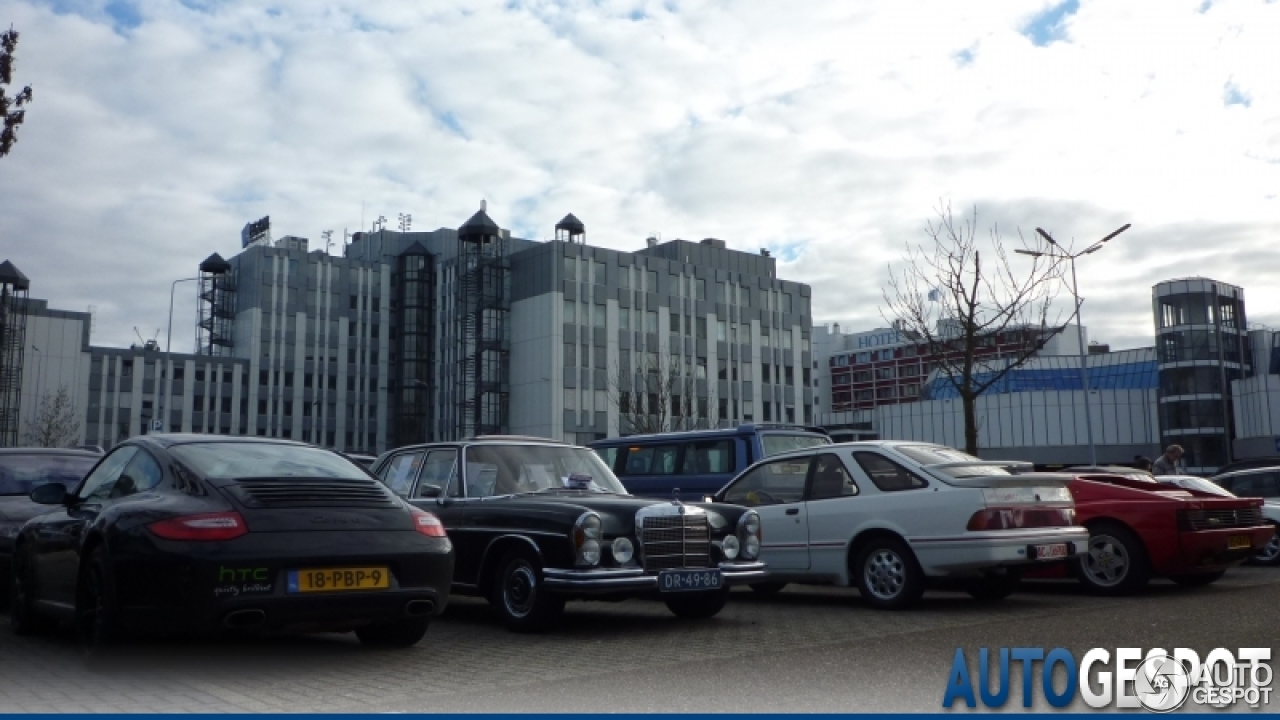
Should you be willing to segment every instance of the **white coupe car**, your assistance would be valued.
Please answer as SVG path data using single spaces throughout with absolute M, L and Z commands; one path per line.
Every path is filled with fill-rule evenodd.
M 748 468 L 717 493 L 711 500 L 753 507 L 762 519 L 762 560 L 768 564 L 768 582 L 752 586 L 759 592 L 775 592 L 788 583 L 830 584 L 857 587 L 867 603 L 890 610 L 909 606 L 919 599 L 927 587 L 959 588 L 984 601 L 1004 598 L 1016 589 L 1022 569 L 1042 563 L 1061 561 L 1087 551 L 1089 531 L 1074 524 L 1074 501 L 1066 486 L 1071 476 L 1027 473 L 1030 464 L 985 461 L 944 446 L 907 441 L 871 441 L 821 446 L 770 457 Z

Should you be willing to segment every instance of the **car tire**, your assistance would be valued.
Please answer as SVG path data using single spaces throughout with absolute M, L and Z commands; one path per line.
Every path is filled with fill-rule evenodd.
M 786 587 L 788 583 L 784 582 L 763 582 L 750 584 L 749 587 L 757 594 L 764 596 L 771 596 L 777 594 Z
M 1261 551 L 1250 558 L 1249 564 L 1261 566 L 1273 566 L 1280 565 L 1280 525 L 1275 525 L 1275 532 Z
M 544 587 L 540 563 L 529 551 L 514 551 L 507 554 L 498 565 L 491 589 L 491 603 L 509 629 L 519 632 L 535 632 L 545 629 L 555 622 L 563 612 L 565 603 L 563 598 L 547 592 Z
M 719 613 L 725 606 L 728 598 L 727 590 L 681 594 L 666 599 L 665 603 L 671 612 L 680 618 L 701 620 L 713 617 Z
M 1095 594 L 1110 596 L 1126 595 L 1137 591 L 1146 585 L 1150 578 L 1150 565 L 1144 545 L 1138 536 L 1122 524 L 1107 522 L 1089 526 L 1090 534 L 1086 552 L 1077 562 L 1077 575 L 1082 584 Z
M 1008 597 L 1018 590 L 1021 578 L 1015 574 L 995 575 L 985 577 L 968 586 L 965 591 L 978 601 L 985 602 L 994 602 L 1002 600 Z
M 1206 586 L 1220 579 L 1225 575 L 1225 571 L 1216 571 L 1178 575 L 1169 578 L 1179 585 L 1190 587 L 1199 587 Z
M 91 552 L 83 566 L 77 585 L 77 599 L 75 617 L 75 628 L 78 637 L 88 652 L 100 651 L 119 642 L 122 635 L 118 605 L 114 585 L 105 551 L 101 546 Z
M 925 591 L 925 578 L 916 558 L 909 548 L 901 541 L 889 538 L 872 540 L 861 548 L 854 565 L 854 580 L 864 601 L 876 608 L 894 610 L 907 608 L 919 601 Z
M 34 613 L 29 593 L 31 588 L 29 572 L 23 552 L 14 555 L 7 592 L 10 614 L 10 628 L 15 635 L 26 636 L 46 633 L 53 629 L 54 623 L 51 619 L 40 616 Z
M 361 644 L 372 647 L 393 648 L 407 648 L 416 645 L 427 633 L 429 626 L 429 618 L 409 618 L 389 623 L 382 623 L 357 629 L 355 633 Z

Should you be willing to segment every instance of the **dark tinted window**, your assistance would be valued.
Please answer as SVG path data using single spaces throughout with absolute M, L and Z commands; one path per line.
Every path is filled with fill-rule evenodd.
M 71 456 L 47 454 L 0 454 L 0 495 L 28 495 L 35 487 L 49 483 L 60 483 L 70 490 L 74 490 L 98 458 L 89 456 Z
M 816 500 L 850 496 L 858 494 L 858 490 L 844 464 L 837 454 L 831 453 L 824 453 L 816 457 L 813 462 L 813 473 L 809 499 Z
M 686 444 L 684 448 L 684 457 L 682 463 L 682 474 L 724 474 L 731 473 L 735 470 L 734 441 L 729 439 L 713 441 L 708 441 Z
M 621 474 L 625 476 L 638 475 L 665 475 L 676 474 L 679 446 L 673 444 L 658 446 L 638 446 L 629 448 L 626 457 Z
M 793 502 L 799 502 L 803 497 L 809 462 L 808 457 L 764 463 L 752 470 L 732 485 L 725 494 L 724 502 L 752 506 Z
M 418 485 L 418 495 L 422 496 L 423 488 L 429 485 L 433 485 L 442 489 L 441 493 L 450 497 L 461 497 L 461 484 L 453 481 L 457 453 L 456 449 L 449 448 L 430 451 Z M 442 492 L 446 487 L 448 492 Z
M 854 452 L 854 459 L 880 491 L 896 491 L 922 488 L 927 486 L 927 482 L 921 478 L 895 462 L 877 453 L 869 452 Z
M 115 484 L 122 472 L 137 452 L 137 448 L 133 446 L 125 446 L 112 451 L 85 479 L 83 485 L 79 490 L 78 497 L 87 501 L 100 501 L 108 499 Z
M 148 491 L 158 486 L 163 476 L 162 469 L 156 460 L 146 451 L 139 450 L 134 456 L 110 491 L 109 498 L 123 497 L 137 493 Z
M 393 457 L 379 470 L 378 475 L 389 488 L 398 495 L 407 496 L 411 489 L 412 485 L 425 453 L 420 451 L 399 454 Z

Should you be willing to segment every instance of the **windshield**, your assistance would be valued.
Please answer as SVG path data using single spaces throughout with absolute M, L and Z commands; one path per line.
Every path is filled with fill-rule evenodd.
M 262 477 L 315 477 L 368 480 L 370 476 L 355 463 L 333 452 L 309 446 L 248 442 L 215 442 L 178 445 L 170 448 L 170 452 L 181 461 L 206 478 L 224 479 Z
M 764 433 L 760 435 L 764 456 L 766 457 L 795 450 L 800 450 L 817 446 L 831 444 L 830 437 L 813 433 L 799 434 Z
M 900 445 L 893 448 L 900 453 L 922 465 L 930 465 L 957 462 L 984 462 L 980 458 L 949 447 L 936 445 Z M 1013 474 L 1006 468 L 993 465 L 971 465 L 967 466 L 937 469 L 953 477 L 1004 476 Z
M 526 493 L 545 493 L 561 491 L 580 491 L 622 494 L 628 493 L 609 469 L 594 452 L 588 449 L 564 446 L 516 445 L 486 445 L 469 446 L 466 451 L 466 469 L 467 497 L 471 498 Z
M 36 487 L 50 483 L 60 483 L 69 489 L 73 489 L 79 485 L 83 477 L 99 458 L 95 456 L 85 456 L 46 454 L 0 454 L 0 495 L 17 496 L 26 496 Z

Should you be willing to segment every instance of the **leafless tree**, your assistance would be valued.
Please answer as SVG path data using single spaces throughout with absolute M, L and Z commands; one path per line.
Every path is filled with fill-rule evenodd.
M 26 445 L 36 447 L 67 447 L 80 442 L 81 423 L 74 403 L 71 398 L 68 386 L 62 384 L 55 393 L 44 393 L 39 400 L 34 421 L 28 426 L 24 440 Z
M 17 140 L 16 129 L 25 121 L 25 106 L 32 101 L 32 88 L 28 85 L 14 95 L 7 95 L 5 87 L 12 83 L 12 73 L 15 63 L 15 51 L 20 34 L 11 28 L 0 35 L 0 116 L 3 120 L 3 127 L 0 131 L 0 157 L 7 155 Z
M 706 404 L 698 402 L 697 383 L 691 366 L 681 364 L 681 355 L 635 352 L 630 355 L 635 360 L 628 366 L 615 367 L 609 378 L 609 404 L 618 410 L 618 431 L 620 435 L 644 434 L 696 429 L 706 415 Z
M 965 429 L 965 451 L 975 455 L 978 449 L 978 426 L 975 407 L 977 398 L 1006 375 L 1032 358 L 1051 337 L 1065 328 L 1053 310 L 1053 301 L 1062 285 L 1063 261 L 1044 255 L 1034 256 L 1026 273 L 1015 273 L 997 227 L 990 229 L 989 255 L 982 255 L 976 207 L 970 217 L 955 219 L 949 204 L 939 205 L 936 220 L 927 224 L 928 243 L 909 246 L 897 273 L 891 265 L 889 282 L 883 291 L 882 316 L 901 332 L 919 344 L 938 376 L 953 386 L 962 400 Z M 1049 250 L 1035 234 L 1031 243 L 1019 232 L 1023 248 L 1037 253 Z

